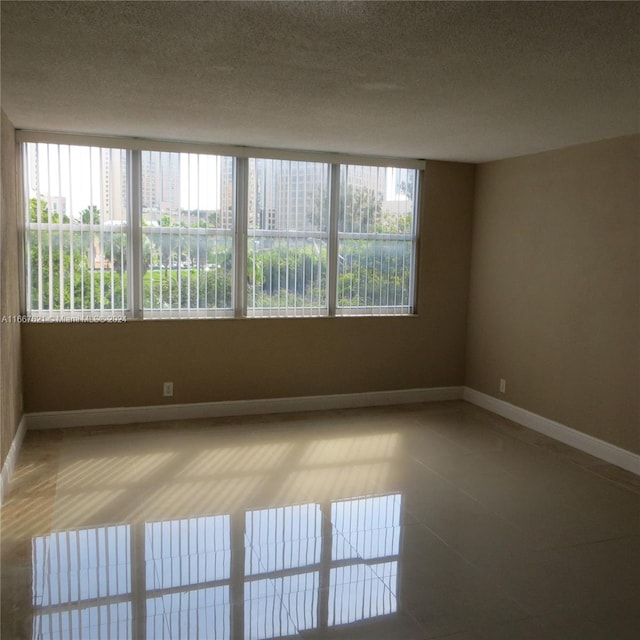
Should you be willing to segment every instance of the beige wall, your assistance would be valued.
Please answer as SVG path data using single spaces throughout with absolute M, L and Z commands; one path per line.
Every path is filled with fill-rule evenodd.
M 1 153 L 0 157 L 1 171 L 0 236 L 0 316 L 6 317 L 19 314 L 20 309 L 19 298 L 18 255 L 19 240 L 17 223 L 18 217 L 16 198 L 16 170 L 15 129 L 2 110 L 1 117 Z M 0 323 L 0 465 L 4 463 L 22 416 L 22 403 L 20 349 L 20 324 Z
M 473 165 L 430 161 L 426 172 L 419 275 L 419 317 L 398 318 L 349 318 L 162 321 L 131 322 L 119 325 L 31 325 L 22 327 L 26 410 L 30 412 L 160 404 L 169 401 L 161 395 L 162 381 L 174 381 L 175 393 L 170 402 L 183 403 L 326 394 L 456 385 L 463 384 L 465 350 L 470 241 L 475 169 Z
M 631 451 L 640 452 L 640 175 L 638 162 L 640 136 L 631 136 L 478 166 L 473 232 L 466 385 Z M 499 378 L 507 379 L 507 393 L 498 393 Z

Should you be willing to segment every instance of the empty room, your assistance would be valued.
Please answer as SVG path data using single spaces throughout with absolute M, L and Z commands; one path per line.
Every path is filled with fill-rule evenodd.
M 640 2 L 203 2 L 1 1 L 0 402 L 0 636 L 5 640 L 265 640 L 274 638 L 417 640 L 636 640 L 640 622 Z

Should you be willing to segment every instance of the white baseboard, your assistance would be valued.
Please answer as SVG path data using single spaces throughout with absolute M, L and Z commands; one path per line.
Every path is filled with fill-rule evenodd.
M 108 425 L 175 420 L 307 411 L 414 403 L 419 402 L 454 400 L 462 398 L 463 387 L 450 387 L 428 388 L 314 396 L 263 399 L 149 406 L 31 413 L 26 416 L 28 429 L 46 429 L 70 427 Z
M 5 492 L 12 475 L 27 427 L 27 421 L 24 414 L 19 423 L 18 428 L 14 437 L 10 448 L 1 470 L 0 477 L 0 506 L 3 505 Z
M 640 455 L 634 453 L 544 417 L 468 387 L 452 386 L 444 387 L 312 396 L 149 406 L 32 413 L 23 416 L 2 470 L 0 489 L 0 505 L 4 490 L 10 478 L 26 428 L 33 429 L 49 429 L 82 426 L 92 426 L 189 419 L 337 409 L 463 399 L 513 421 L 634 473 L 640 476 Z
M 640 476 L 640 455 L 634 453 L 544 417 L 468 387 L 464 387 L 463 399 L 524 426 L 553 438 L 622 468 Z

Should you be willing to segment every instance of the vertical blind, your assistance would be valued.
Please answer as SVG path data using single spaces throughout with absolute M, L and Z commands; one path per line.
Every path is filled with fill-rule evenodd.
M 249 187 L 247 252 L 248 262 L 248 287 L 247 306 L 248 316 L 274 316 L 326 315 L 328 310 L 327 273 L 328 224 L 329 210 L 329 165 L 319 163 L 251 158 L 249 162 Z
M 140 318 L 267 317 L 407 314 L 414 313 L 419 179 L 418 169 L 257 157 L 248 158 L 173 150 L 124 149 L 56 143 L 24 142 L 23 149 L 26 250 L 27 312 L 32 315 L 66 318 L 115 315 Z
M 338 314 L 407 314 L 412 312 L 414 279 L 416 231 L 415 218 L 415 172 L 411 170 L 351 165 L 341 165 L 340 177 L 338 232 Z
M 232 314 L 232 255 L 234 211 L 233 184 L 233 158 L 208 155 L 150 151 L 141 151 L 141 181 L 143 289 L 143 311 L 147 317 L 214 317 Z
M 26 225 L 27 310 L 31 312 L 62 312 L 71 316 L 81 316 L 96 313 L 122 313 L 129 308 L 127 271 L 127 246 L 129 233 L 128 198 L 128 154 L 125 150 L 52 144 L 24 144 L 24 162 Z

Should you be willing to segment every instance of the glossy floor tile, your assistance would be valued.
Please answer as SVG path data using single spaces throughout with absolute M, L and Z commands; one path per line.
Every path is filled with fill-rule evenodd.
M 1 638 L 78 640 L 155 639 L 259 640 L 272 638 L 417 639 L 497 639 L 637 638 L 640 627 L 640 484 L 637 477 L 461 401 L 406 406 L 50 431 L 28 433 L 1 514 Z

